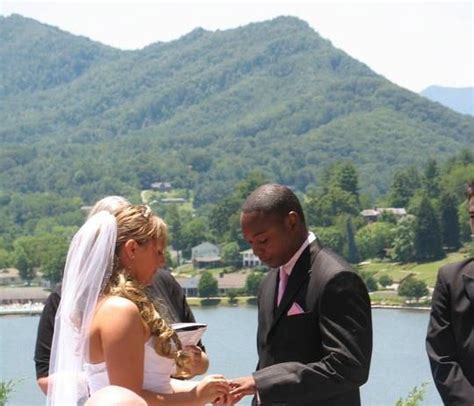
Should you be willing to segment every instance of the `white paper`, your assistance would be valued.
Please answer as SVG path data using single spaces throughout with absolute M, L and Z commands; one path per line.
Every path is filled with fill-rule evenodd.
M 183 346 L 192 345 L 196 345 L 199 341 L 207 328 L 207 324 L 197 323 L 173 323 L 171 326 L 176 332 L 181 341 Z

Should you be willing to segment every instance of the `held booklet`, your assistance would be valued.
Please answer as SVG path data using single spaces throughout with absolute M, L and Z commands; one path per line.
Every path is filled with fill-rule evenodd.
M 183 345 L 183 346 L 192 345 L 196 345 L 199 341 L 207 328 L 207 324 L 197 323 L 174 323 L 170 326 L 175 330 Z

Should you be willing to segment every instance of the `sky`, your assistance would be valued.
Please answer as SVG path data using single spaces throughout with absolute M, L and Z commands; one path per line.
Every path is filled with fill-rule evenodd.
M 213 31 L 229 29 L 255 22 L 268 20 L 281 15 L 295 16 L 308 22 L 311 27 L 335 46 L 368 65 L 371 69 L 397 84 L 418 93 L 430 85 L 454 87 L 474 87 L 474 1 L 445 1 L 347 0 L 324 1 L 318 0 L 238 0 L 167 0 L 57 0 L 53 1 L 35 0 L 0 0 L 0 15 L 7 16 L 14 13 L 33 18 L 77 35 L 82 35 L 102 43 L 123 49 L 139 49 L 153 42 L 174 40 L 198 27 Z

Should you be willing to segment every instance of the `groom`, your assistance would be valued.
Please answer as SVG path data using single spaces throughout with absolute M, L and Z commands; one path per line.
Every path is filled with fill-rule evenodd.
M 242 207 L 241 224 L 243 235 L 257 256 L 272 269 L 263 280 L 258 297 L 258 320 L 257 347 L 259 359 L 257 370 L 253 375 L 233 380 L 233 395 L 238 399 L 244 395 L 255 394 L 254 404 L 268 405 L 307 406 L 321 405 L 342 406 L 360 405 L 359 387 L 367 381 L 372 349 L 372 330 L 370 300 L 365 286 L 360 278 L 342 258 L 323 247 L 313 233 L 308 233 L 301 205 L 294 193 L 287 187 L 276 184 L 267 184 L 256 189 L 247 199 Z

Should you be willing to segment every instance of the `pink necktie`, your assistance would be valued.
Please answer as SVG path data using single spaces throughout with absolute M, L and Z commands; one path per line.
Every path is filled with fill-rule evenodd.
M 279 305 L 283 296 L 288 280 L 288 275 L 285 271 L 283 267 L 280 267 L 279 274 L 279 283 L 277 301 L 277 306 Z

